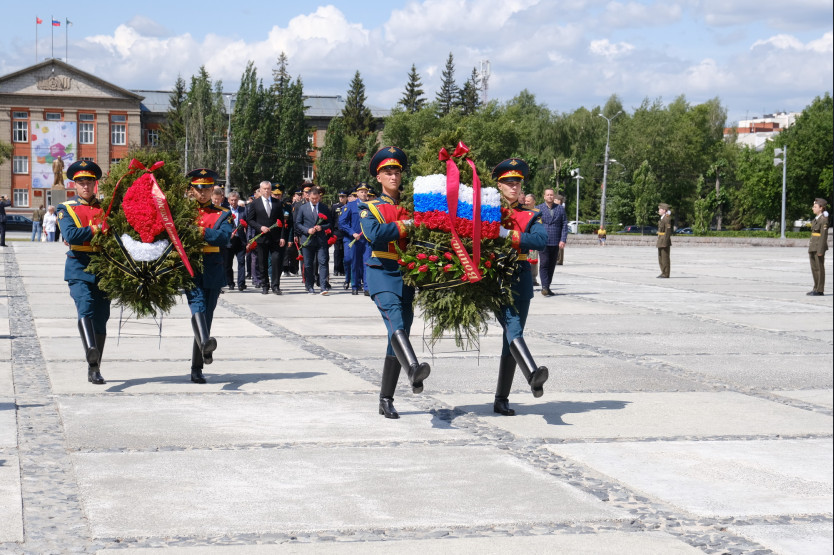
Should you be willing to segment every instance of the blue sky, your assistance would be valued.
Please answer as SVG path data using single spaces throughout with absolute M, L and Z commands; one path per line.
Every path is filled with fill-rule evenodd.
M 798 0 L 786 3 L 773 0 L 685 0 L 658 2 L 571 0 L 454 0 L 291 2 L 254 1 L 185 3 L 150 0 L 119 6 L 81 0 L 73 2 L 41 2 L 34 8 L 17 3 L 5 8 L 0 27 L 0 75 L 19 70 L 35 62 L 35 15 L 45 20 L 38 28 L 38 56 L 50 57 L 50 15 L 63 22 L 54 32 L 55 57 L 65 57 L 65 19 L 70 19 L 68 62 L 125 88 L 169 90 L 179 73 L 187 79 L 204 64 L 214 79 L 222 79 L 226 91 L 236 90 L 247 60 L 254 60 L 259 74 L 268 82 L 280 51 L 288 53 L 290 73 L 303 79 L 306 94 L 345 94 L 356 69 L 363 75 L 369 104 L 390 108 L 400 98 L 412 63 L 416 65 L 428 97 L 434 99 L 448 52 L 453 52 L 459 85 L 482 60 L 490 60 L 489 98 L 506 101 L 525 88 L 554 111 L 565 112 L 602 105 L 611 94 L 618 94 L 629 112 L 645 98 L 669 101 L 682 94 L 693 104 L 719 96 L 732 121 L 776 111 L 800 111 L 816 96 L 832 91 L 832 3 L 828 0 Z

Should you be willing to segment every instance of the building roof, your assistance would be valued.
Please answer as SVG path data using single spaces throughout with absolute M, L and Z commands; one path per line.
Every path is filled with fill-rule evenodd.
M 105 90 L 109 90 L 111 95 L 114 92 L 129 99 L 141 100 L 142 96 L 134 92 L 122 88 L 60 60 L 52 58 L 12 73 L 0 76 L 0 88 L 5 83 L 10 83 L 29 74 L 37 73 L 38 70 L 51 67 L 51 73 L 55 73 L 56 68 L 67 73 L 81 76 L 86 80 Z
M 304 97 L 305 111 L 305 116 L 309 118 L 331 118 L 340 116 L 345 105 L 345 99 L 341 96 L 327 96 L 312 95 Z M 170 105 L 169 100 L 171 91 L 140 90 L 133 90 L 134 93 L 141 95 L 144 99 L 140 105 L 143 112 L 159 113 L 163 114 L 168 111 Z M 383 118 L 390 115 L 391 110 L 377 107 L 369 106 L 373 116 L 377 118 Z M 231 93 L 224 93 L 224 96 L 235 96 Z

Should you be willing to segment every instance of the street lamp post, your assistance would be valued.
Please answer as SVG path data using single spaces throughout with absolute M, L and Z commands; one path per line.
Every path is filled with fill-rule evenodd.
M 226 165 L 225 176 L 225 193 L 227 198 L 231 191 L 230 178 L 231 146 L 231 121 L 232 107 L 235 95 L 230 95 L 229 98 L 228 121 L 227 136 Z
M 600 215 L 600 225 L 601 229 L 605 229 L 605 208 L 606 200 L 607 178 L 609 159 L 610 129 L 612 120 L 619 116 L 622 112 L 622 109 L 610 119 L 602 114 L 597 114 L 607 120 L 607 136 L 605 152 L 603 181 L 602 186 L 602 193 Z
M 576 180 L 576 196 L 575 200 L 576 204 L 576 229 L 575 233 L 579 234 L 579 209 L 580 187 L 580 180 L 584 178 L 580 174 L 580 168 L 571 169 L 570 173 Z
M 774 156 L 782 156 L 782 158 L 774 158 L 774 165 L 777 166 L 781 164 L 783 169 L 782 190 L 781 221 L 781 233 L 780 238 L 784 240 L 786 238 L 785 233 L 785 229 L 786 225 L 785 221 L 786 217 L 786 173 L 787 151 L 787 147 L 784 145 L 782 149 L 778 148 L 774 149 Z

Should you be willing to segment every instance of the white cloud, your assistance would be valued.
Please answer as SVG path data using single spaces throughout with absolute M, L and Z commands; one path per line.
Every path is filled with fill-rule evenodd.
M 751 46 L 750 50 L 754 50 L 760 47 L 771 47 L 778 50 L 784 50 L 807 51 L 818 53 L 832 53 L 832 32 L 828 32 L 818 39 L 810 41 L 805 44 L 795 37 L 790 35 L 782 34 L 777 35 L 764 40 L 758 40 Z
M 681 19 L 683 11 L 680 5 L 668 2 L 649 4 L 634 2 L 623 3 L 614 1 L 607 4 L 601 19 L 605 25 L 616 28 L 620 27 L 635 28 L 665 25 L 677 22 Z
M 626 42 L 614 43 L 613 44 L 607 39 L 601 39 L 597 40 L 592 40 L 589 46 L 589 50 L 592 54 L 609 58 L 616 57 L 629 53 L 634 50 L 634 46 Z

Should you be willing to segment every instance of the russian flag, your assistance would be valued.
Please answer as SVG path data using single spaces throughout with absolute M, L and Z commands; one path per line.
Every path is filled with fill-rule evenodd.
M 60 21 L 52 19 L 52 26 L 56 27 L 60 27 L 61 25 Z
M 44 21 L 40 18 L 36 16 L 36 24 L 42 24 L 43 22 Z
M 427 176 L 418 176 L 414 182 L 414 220 L 416 224 L 424 224 L 433 229 L 440 229 L 444 231 L 449 231 L 447 222 L 449 212 L 446 194 L 446 176 L 441 174 L 434 174 Z M 500 194 L 497 189 L 489 187 L 481 187 L 481 237 L 485 239 L 496 238 L 498 234 L 501 217 L 501 205 Z M 473 216 L 473 189 L 465 184 L 460 184 L 458 202 L 455 212 L 457 232 L 464 236 L 472 238 Z

